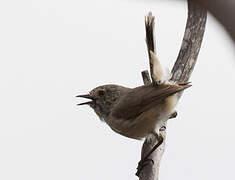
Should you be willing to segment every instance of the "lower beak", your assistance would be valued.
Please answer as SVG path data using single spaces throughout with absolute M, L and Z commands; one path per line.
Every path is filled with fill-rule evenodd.
M 77 104 L 78 105 L 88 105 L 92 103 L 92 101 L 88 101 L 90 102 L 86 102 Z
M 88 94 L 84 95 L 79 95 L 75 97 L 80 97 L 89 99 L 93 100 L 94 99 L 91 95 Z M 78 104 L 76 105 L 88 105 L 92 103 L 94 101 L 89 101 L 87 102 L 86 102 Z

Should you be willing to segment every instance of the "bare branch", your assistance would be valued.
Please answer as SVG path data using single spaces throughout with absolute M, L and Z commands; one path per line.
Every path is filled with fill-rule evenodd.
M 142 71 L 142 77 L 144 84 L 144 85 L 148 85 L 151 84 L 151 80 L 149 75 L 148 70 L 144 70 L 146 71 Z
M 235 13 L 234 8 L 235 10 L 235 1 L 233 0 L 191 0 L 196 3 L 197 3 L 201 6 L 207 9 L 211 14 L 215 16 L 215 17 L 225 28 L 235 43 L 235 25 L 234 21 Z
M 181 48 L 176 62 L 172 70 L 172 80 L 179 82 L 187 82 L 192 72 L 195 65 L 200 48 L 205 28 L 207 14 L 206 11 L 200 8 L 190 1 L 188 3 L 188 16 L 187 23 L 183 40 Z M 165 146 L 165 141 L 164 139 L 164 143 L 152 154 L 150 158 L 154 160 L 154 164 L 150 163 L 144 167 L 144 169 L 140 172 L 139 179 L 142 180 L 158 180 L 159 173 L 160 161 L 164 152 Z M 148 49 L 149 58 L 151 58 L 150 54 L 150 50 L 155 51 L 155 46 L 154 31 L 153 33 L 154 27 L 154 18 L 151 13 L 145 19 L 146 35 L 146 41 Z M 157 142 L 157 139 L 151 138 L 153 140 L 150 142 L 145 141 L 142 148 L 141 157 L 143 158 L 152 148 Z M 149 78 L 148 71 L 144 71 L 146 72 L 142 72 L 143 79 L 145 84 L 152 82 Z M 166 136 L 166 131 L 160 131 L 165 140 Z M 153 67 L 150 59 L 150 72 L 153 72 Z M 151 23 L 146 23 L 146 22 L 149 19 Z M 148 80 L 145 79 L 148 75 Z
M 196 6 L 194 2 L 188 1 L 188 18 L 186 27 L 183 40 L 179 54 L 174 66 L 172 70 L 172 79 L 173 81 L 182 82 L 186 82 L 188 81 L 193 70 L 198 56 L 202 41 L 204 33 L 207 16 L 206 10 L 202 9 L 197 5 Z

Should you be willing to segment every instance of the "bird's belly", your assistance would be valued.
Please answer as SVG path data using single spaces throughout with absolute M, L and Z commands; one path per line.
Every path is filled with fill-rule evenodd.
M 119 119 L 115 121 L 120 123 L 117 124 L 117 123 L 111 125 L 110 127 L 116 132 L 124 136 L 131 138 L 137 139 L 141 139 L 145 137 L 150 133 L 153 132 L 157 125 L 158 126 L 162 126 L 159 124 L 163 124 L 164 121 L 163 120 L 158 114 L 157 117 L 153 110 L 149 110 L 149 111 L 142 113 L 139 117 L 134 120 L 130 120 L 130 121 Z
M 136 139 L 141 139 L 147 136 L 149 133 L 157 131 L 162 127 L 164 122 L 168 120 L 169 115 L 163 111 L 165 110 L 163 109 L 159 110 L 160 107 L 155 107 L 141 114 L 135 121 L 136 122 L 133 126 L 129 128 L 129 131 L 127 131 L 130 137 L 131 136 L 136 137 Z
M 122 135 L 130 138 L 139 139 L 145 138 L 148 134 L 157 130 L 157 131 L 162 127 L 164 122 L 168 120 L 170 116 L 173 111 L 177 101 L 175 101 L 175 95 L 173 95 L 165 99 L 165 103 L 160 106 L 156 106 L 146 111 L 139 115 L 136 119 L 126 120 L 118 119 L 112 120 L 112 123 L 108 123 L 111 128 L 116 132 Z

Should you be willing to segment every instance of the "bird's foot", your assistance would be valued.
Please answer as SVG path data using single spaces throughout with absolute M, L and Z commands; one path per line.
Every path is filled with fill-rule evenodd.
M 166 126 L 162 126 L 159 130 L 160 131 L 165 131 L 166 130 Z
M 143 168 L 149 164 L 149 162 L 154 164 L 154 161 L 151 159 L 145 158 L 141 160 L 140 160 L 138 164 L 136 175 L 137 176 L 139 177 L 140 173 Z
M 177 111 L 175 111 L 170 115 L 169 119 L 171 119 L 176 118 L 178 114 Z

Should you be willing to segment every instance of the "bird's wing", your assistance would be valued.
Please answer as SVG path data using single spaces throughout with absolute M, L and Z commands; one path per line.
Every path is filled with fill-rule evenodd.
M 134 119 L 140 115 L 141 113 L 146 111 L 154 107 L 160 103 L 168 97 L 187 88 L 191 86 L 192 85 L 186 84 L 179 85 L 175 84 L 162 84 L 158 86 L 149 85 L 147 86 L 141 86 L 133 89 L 120 99 L 119 103 L 113 108 L 112 116 L 116 118 L 122 118 L 120 119 L 130 120 Z

